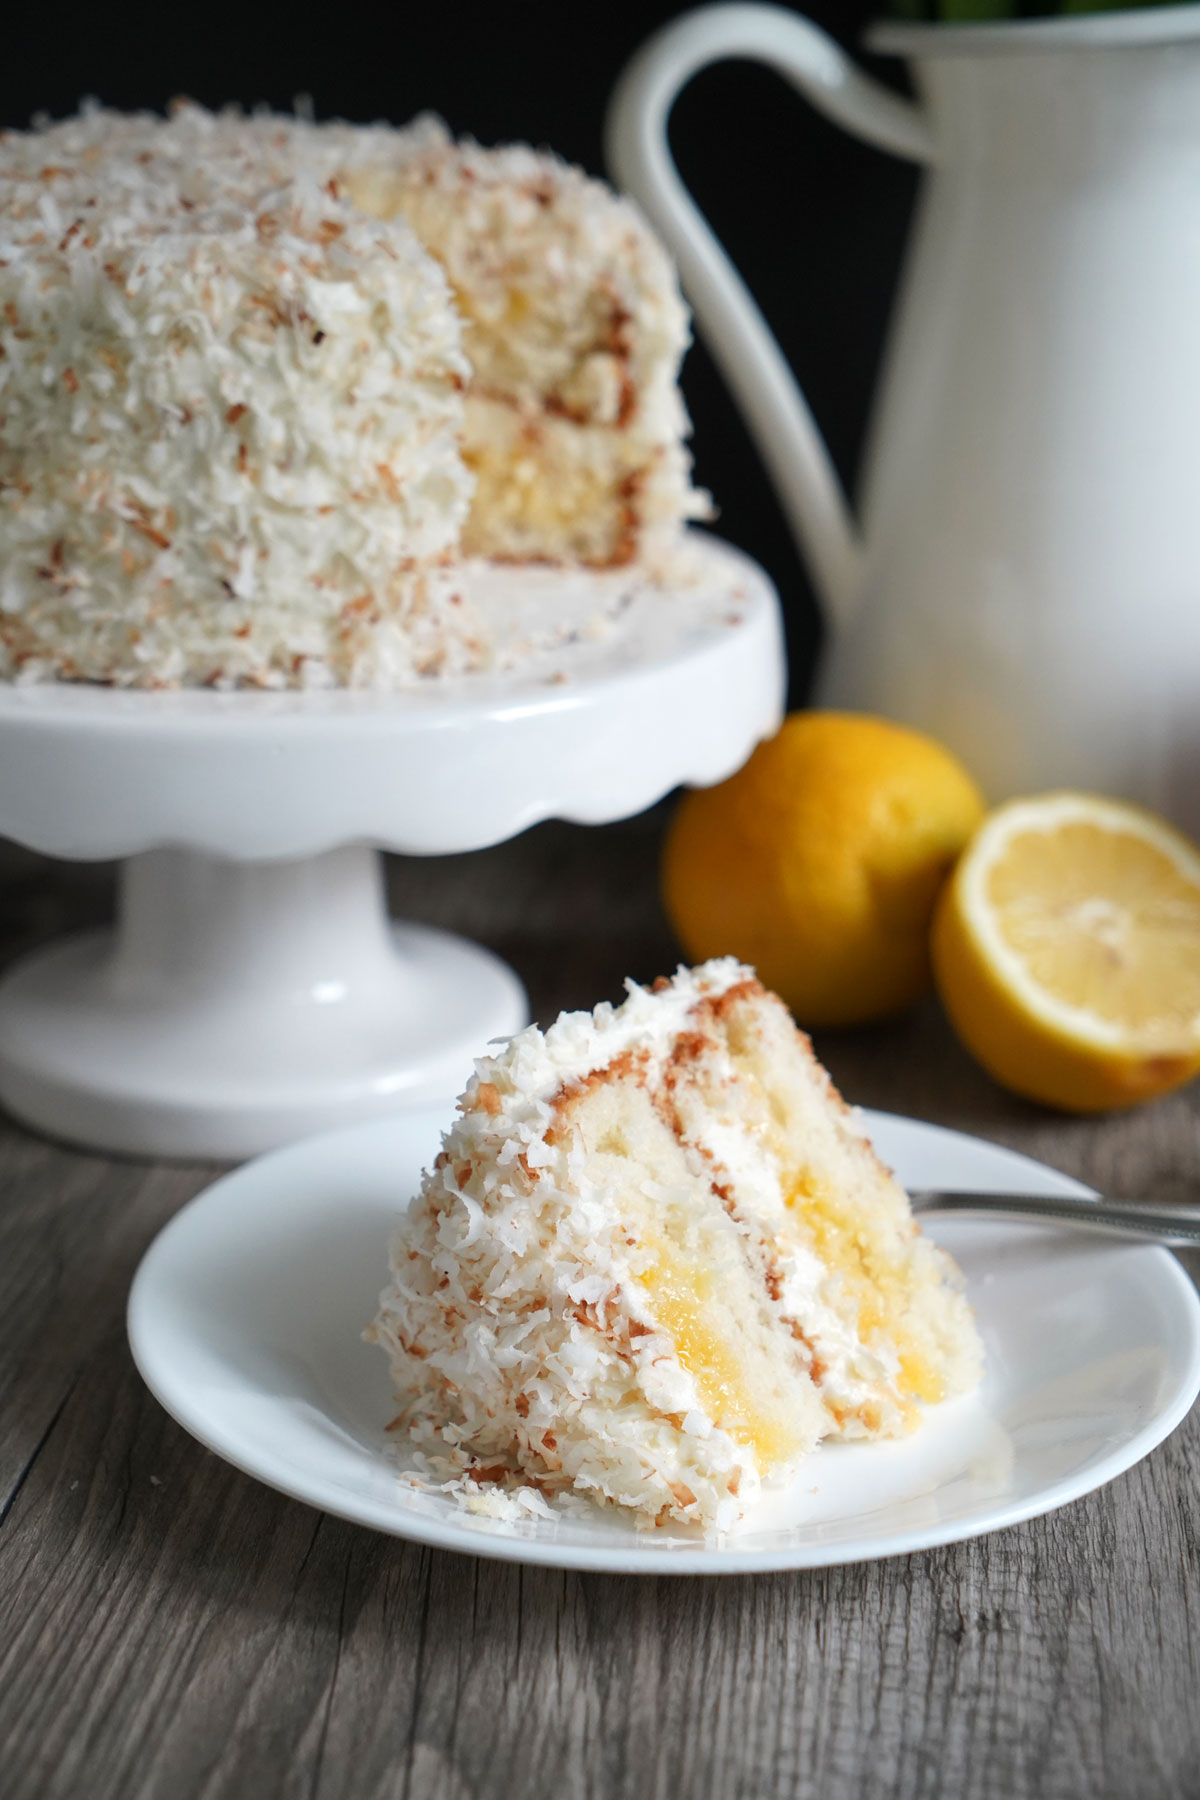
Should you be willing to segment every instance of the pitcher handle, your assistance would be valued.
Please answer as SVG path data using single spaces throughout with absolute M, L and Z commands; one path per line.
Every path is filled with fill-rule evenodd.
M 861 73 L 834 40 L 808 20 L 773 5 L 721 4 L 699 8 L 668 24 L 643 45 L 621 75 L 609 105 L 605 130 L 607 161 L 617 183 L 637 199 L 667 242 L 712 354 L 741 409 L 773 481 L 830 622 L 835 628 L 847 622 L 856 594 L 862 553 L 857 527 L 824 440 L 805 397 L 755 301 L 682 182 L 668 148 L 667 123 L 678 92 L 705 66 L 731 56 L 757 59 L 776 69 L 828 117 L 867 141 L 915 161 L 932 162 L 935 146 L 921 110 Z

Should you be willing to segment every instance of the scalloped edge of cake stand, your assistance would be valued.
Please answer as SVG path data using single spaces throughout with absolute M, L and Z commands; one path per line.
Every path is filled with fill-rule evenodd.
M 19 961 L 0 982 L 0 1102 L 39 1130 L 109 1151 L 160 1156 L 242 1157 L 338 1124 L 454 1098 L 489 1039 L 511 1035 L 529 1019 L 518 978 L 492 953 L 446 933 L 387 920 L 377 846 L 423 855 L 484 848 L 551 816 L 595 824 L 635 814 L 679 784 L 705 785 L 727 777 L 782 718 L 785 670 L 777 595 L 758 565 L 713 539 L 698 539 L 711 593 L 635 593 L 606 637 L 566 636 L 527 675 L 468 678 L 402 694 L 127 693 L 65 686 L 0 690 L 0 832 L 31 848 L 71 859 L 122 858 L 117 931 L 54 944 Z M 586 610 L 590 591 L 616 597 L 638 574 L 488 570 L 483 581 L 535 585 Z

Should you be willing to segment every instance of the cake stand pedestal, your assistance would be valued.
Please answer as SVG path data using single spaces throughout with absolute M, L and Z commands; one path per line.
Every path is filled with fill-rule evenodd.
M 484 848 L 550 816 L 597 824 L 636 813 L 682 782 L 703 786 L 729 774 L 781 718 L 784 666 L 776 596 L 758 567 L 714 540 L 698 539 L 696 576 L 667 593 L 623 572 L 475 569 L 469 601 L 504 622 L 499 638 L 516 649 L 507 672 L 437 682 L 401 694 L 132 692 L 60 684 L 0 689 L 0 834 L 53 856 L 121 860 L 116 931 L 74 937 L 24 958 L 0 982 L 0 1098 L 16 1116 L 55 1135 L 107 1150 L 152 1155 L 242 1157 L 315 1131 L 408 1105 L 447 1103 L 464 1085 L 475 1056 L 528 1021 L 518 978 L 491 953 L 442 931 L 388 920 L 378 847 L 426 855 Z

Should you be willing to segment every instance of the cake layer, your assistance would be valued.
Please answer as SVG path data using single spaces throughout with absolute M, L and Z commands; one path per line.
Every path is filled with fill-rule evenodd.
M 916 1231 L 903 1192 L 884 1170 L 783 1008 L 741 965 L 726 959 L 630 996 L 621 1008 L 564 1016 L 545 1034 L 532 1028 L 479 1067 L 439 1157 L 393 1244 L 393 1275 L 372 1332 L 390 1353 L 400 1410 L 396 1427 L 412 1435 L 435 1475 L 488 1506 L 484 1490 L 532 1484 L 544 1495 L 583 1493 L 634 1508 L 646 1518 L 727 1527 L 750 1506 L 763 1482 L 784 1479 L 823 1436 L 880 1436 L 912 1428 L 922 1404 L 971 1387 L 980 1372 L 979 1344 L 951 1262 Z

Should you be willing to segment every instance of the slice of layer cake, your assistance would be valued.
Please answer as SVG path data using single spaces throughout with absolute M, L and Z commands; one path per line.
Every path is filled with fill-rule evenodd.
M 634 205 L 553 155 L 520 145 L 494 149 L 451 139 L 437 121 L 425 117 L 401 134 L 362 132 L 343 180 L 361 208 L 383 218 L 402 215 L 445 270 L 465 321 L 464 346 L 474 371 L 467 390 L 463 453 L 477 481 L 462 540 L 466 552 L 499 559 L 618 565 L 671 548 L 685 519 L 708 516 L 708 498 L 691 489 L 684 439 L 689 427 L 676 379 L 689 338 L 688 315 L 668 256 Z
M 823 1437 L 870 1438 L 902 1434 L 918 1423 L 922 1405 L 971 1388 L 981 1374 L 981 1348 L 954 1264 L 916 1229 L 904 1192 L 878 1160 L 781 1002 L 730 958 L 643 988 L 631 983 L 624 1005 L 563 1016 L 544 1034 L 532 1027 L 478 1066 L 453 1127 L 392 1245 L 392 1276 L 371 1334 L 389 1353 L 400 1410 L 395 1429 L 409 1432 L 430 1473 L 486 1506 L 489 1491 L 533 1488 L 546 1497 L 572 1492 L 634 1508 L 647 1523 L 672 1520 L 725 1529 L 749 1508 L 763 1483 L 784 1478 Z

